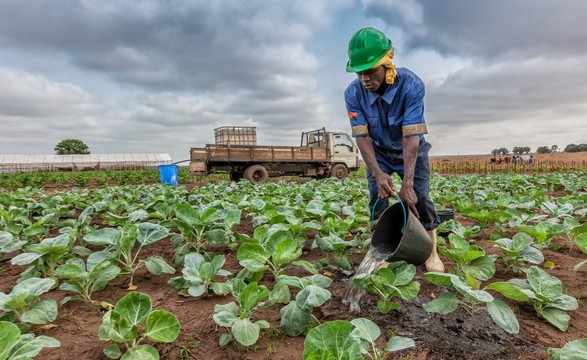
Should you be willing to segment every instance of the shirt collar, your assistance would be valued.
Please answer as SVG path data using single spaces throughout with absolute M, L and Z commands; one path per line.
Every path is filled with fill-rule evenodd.
M 374 92 L 368 92 L 368 96 L 369 104 L 373 105 L 378 98 L 382 98 L 387 104 L 391 104 L 392 101 L 394 97 L 398 90 L 400 81 L 399 77 L 399 73 L 395 79 L 394 83 L 389 86 L 386 91 L 382 96 Z

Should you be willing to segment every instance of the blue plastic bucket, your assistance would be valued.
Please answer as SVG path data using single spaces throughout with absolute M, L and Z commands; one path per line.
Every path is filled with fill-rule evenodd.
M 174 165 L 172 164 L 170 165 L 159 165 L 158 168 L 159 168 L 161 184 L 174 185 L 178 185 L 178 165 Z

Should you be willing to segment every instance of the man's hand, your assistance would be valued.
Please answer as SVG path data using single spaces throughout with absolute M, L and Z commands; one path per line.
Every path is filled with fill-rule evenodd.
M 399 196 L 410 209 L 417 218 L 419 218 L 419 214 L 416 207 L 417 199 L 417 197 L 413 188 L 413 186 L 405 185 L 403 183 L 399 193 Z
M 394 195 L 396 191 L 392 180 L 391 176 L 388 175 L 380 171 L 380 174 L 376 176 L 376 180 L 378 188 L 379 194 L 378 193 L 379 198 L 384 199 Z
M 419 219 L 419 214 L 415 206 L 418 200 L 413 187 L 414 183 L 414 176 L 419 146 L 419 136 L 409 136 L 402 139 L 404 163 L 404 174 L 399 196 L 408 206 L 414 215 Z

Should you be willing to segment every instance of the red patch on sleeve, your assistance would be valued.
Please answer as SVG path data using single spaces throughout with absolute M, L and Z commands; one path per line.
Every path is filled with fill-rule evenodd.
M 357 118 L 357 112 L 348 112 L 348 116 L 351 121 L 355 121 Z

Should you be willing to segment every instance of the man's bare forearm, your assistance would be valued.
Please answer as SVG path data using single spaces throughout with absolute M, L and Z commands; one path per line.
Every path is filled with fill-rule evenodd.
M 371 141 L 369 137 L 365 136 L 366 137 L 360 137 L 356 138 L 356 143 L 361 153 L 361 155 L 367 166 L 373 175 L 373 176 L 377 176 L 381 171 L 381 170 L 377 162 L 374 150 Z
M 403 183 L 409 186 L 413 187 L 414 181 L 415 166 L 417 158 L 419 145 L 419 136 L 410 136 L 402 139 L 404 164 L 404 176 Z

